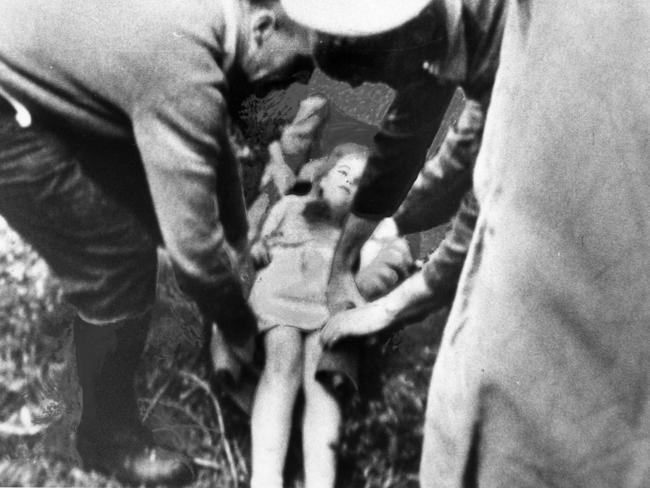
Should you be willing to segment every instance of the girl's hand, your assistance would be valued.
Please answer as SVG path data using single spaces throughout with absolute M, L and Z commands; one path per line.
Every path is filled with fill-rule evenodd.
M 343 338 L 355 336 L 362 336 L 372 334 L 390 326 L 393 321 L 394 317 L 387 307 L 382 303 L 382 299 L 377 301 L 363 306 L 338 313 L 331 317 L 323 328 L 320 333 L 321 342 L 324 347 L 330 347 Z

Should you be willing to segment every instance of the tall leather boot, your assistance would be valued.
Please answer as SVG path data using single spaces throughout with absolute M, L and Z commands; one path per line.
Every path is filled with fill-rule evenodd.
M 191 462 L 186 456 L 154 445 L 151 433 L 140 421 L 133 385 L 135 372 L 145 345 L 150 317 L 149 313 L 137 319 L 126 320 L 114 325 L 96 326 L 77 319 L 75 323 L 74 332 L 78 376 L 82 389 L 82 417 L 77 433 L 77 447 L 86 469 L 90 469 L 114 476 L 122 482 L 135 485 L 157 485 L 178 486 L 191 482 L 195 476 Z

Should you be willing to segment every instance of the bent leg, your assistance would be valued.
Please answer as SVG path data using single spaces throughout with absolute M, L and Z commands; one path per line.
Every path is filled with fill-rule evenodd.
M 292 424 L 292 414 L 302 375 L 303 334 L 300 330 L 292 327 L 278 326 L 268 331 L 265 336 L 266 363 L 256 393 L 251 420 L 252 438 L 252 467 L 251 488 L 282 488 L 283 484 L 282 476 Z
M 131 210 L 110 196 L 82 171 L 82 164 L 72 143 L 63 140 L 50 130 L 34 126 L 22 129 L 0 114 L 0 212 L 12 227 L 37 250 L 60 280 L 65 298 L 74 306 L 85 321 L 97 324 L 110 323 L 141 315 L 151 308 L 155 297 L 157 259 L 155 242 Z
M 192 478 L 192 468 L 185 457 L 153 446 L 150 435 L 140 424 L 133 384 L 136 368 L 146 341 L 151 309 L 155 296 L 157 256 L 155 244 L 129 209 L 110 197 L 92 180 L 83 173 L 74 147 L 61 140 L 50 130 L 36 126 L 20 129 L 6 113 L 0 114 L 0 212 L 12 227 L 34 246 L 61 281 L 64 296 L 78 311 L 74 334 L 78 371 L 82 392 L 82 419 L 77 432 L 77 445 L 85 466 L 117 477 L 123 481 L 134 484 L 162 484 L 186 482 Z
M 305 405 L 303 421 L 303 445 L 305 472 L 305 488 L 333 488 L 336 480 L 337 457 L 335 449 L 339 439 L 342 420 L 340 407 L 337 401 L 323 385 L 315 379 L 316 370 L 322 351 L 318 332 L 312 332 L 305 340 L 303 389 L 305 394 Z

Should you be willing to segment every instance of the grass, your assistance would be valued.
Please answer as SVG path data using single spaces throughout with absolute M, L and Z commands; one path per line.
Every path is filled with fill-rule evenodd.
M 61 303 L 59 288 L 41 259 L 4 223 L 0 221 L 0 486 L 81 486 L 120 487 L 116 480 L 81 470 L 73 435 L 81 408 L 71 345 L 71 310 Z M 160 278 L 159 299 L 154 312 L 154 325 L 137 384 L 141 412 L 159 440 L 188 452 L 202 468 L 195 487 L 246 487 L 249 476 L 250 447 L 248 418 L 211 384 L 203 354 L 201 326 L 194 308 L 185 302 L 169 281 L 168 271 L 163 267 Z M 343 439 L 340 446 L 340 487 L 416 487 L 426 394 L 437 343 L 437 331 L 444 318 L 442 313 L 427 324 L 412 329 L 397 342 L 389 342 L 374 360 L 381 366 L 374 382 L 376 388 L 368 399 L 347 401 Z M 295 465 L 300 456 L 291 455 Z M 300 473 L 296 464 L 290 472 Z

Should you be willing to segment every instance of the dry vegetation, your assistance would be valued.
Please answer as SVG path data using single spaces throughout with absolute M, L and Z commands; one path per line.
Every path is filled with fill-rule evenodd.
M 38 256 L 1 222 L 0 238 L 0 486 L 90 486 L 119 487 L 119 482 L 81 469 L 73 441 L 74 430 L 79 417 L 80 401 L 71 349 L 70 310 L 61 304 L 57 285 Z M 201 329 L 194 310 L 180 297 L 170 282 L 167 269 L 162 267 L 154 327 L 137 386 L 142 414 L 160 441 L 188 452 L 202 468 L 195 486 L 246 487 L 249 474 L 249 447 L 248 418 L 211 383 L 204 354 Z M 370 398 L 347 400 L 344 439 L 340 447 L 341 487 L 416 487 L 425 397 L 437 339 L 436 327 L 430 323 L 383 347 L 384 353 L 374 357 L 381 373 L 375 376 Z M 295 486 L 300 486 L 299 454 L 297 444 L 290 454 L 289 474 Z M 432 322 L 438 325 L 445 318 L 440 316 Z

